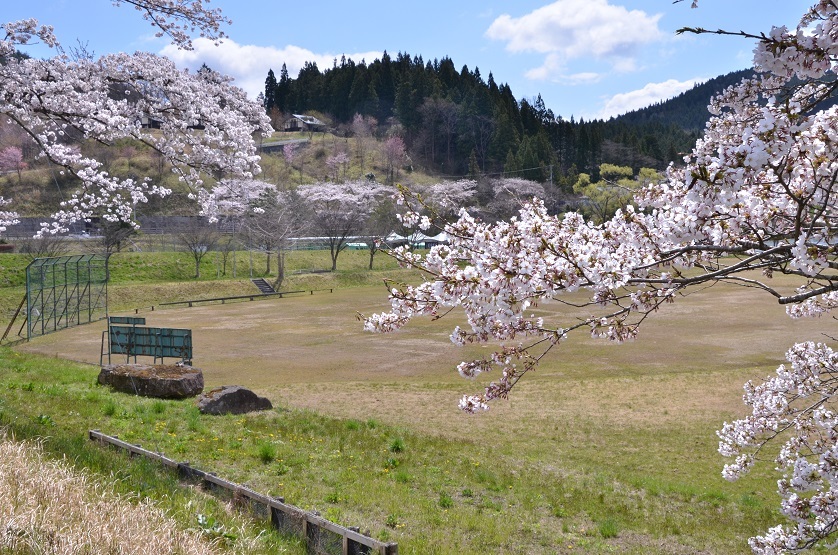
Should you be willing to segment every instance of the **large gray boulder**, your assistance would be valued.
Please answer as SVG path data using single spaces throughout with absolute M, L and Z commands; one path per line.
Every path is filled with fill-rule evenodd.
M 109 386 L 118 391 L 149 397 L 168 399 L 181 399 L 195 396 L 203 392 L 204 382 L 202 370 L 188 366 L 163 365 L 123 364 L 102 366 L 98 379 L 100 384 Z
M 200 413 L 217 415 L 226 414 L 241 414 L 256 411 L 269 410 L 273 408 L 272 403 L 266 398 L 257 396 L 254 392 L 241 386 L 223 386 L 209 391 L 200 396 L 197 402 Z

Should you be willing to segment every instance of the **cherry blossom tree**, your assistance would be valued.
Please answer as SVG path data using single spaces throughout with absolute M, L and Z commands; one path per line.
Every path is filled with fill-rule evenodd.
M 412 190 L 417 193 L 416 202 L 405 202 L 405 211 L 410 212 L 416 212 L 432 221 L 437 228 L 441 229 L 444 223 L 455 220 L 460 210 L 473 208 L 477 201 L 477 184 L 476 180 L 462 179 L 455 181 L 447 180 L 426 185 L 417 186 Z
M 54 221 L 44 227 L 40 233 L 59 233 L 67 230 L 71 223 L 99 216 L 107 221 L 132 223 L 132 206 L 148 200 L 149 195 L 166 196 L 170 191 L 146 179 L 121 179 L 104 170 L 96 158 L 84 155 L 71 143 L 78 138 L 110 145 L 121 139 L 131 139 L 158 152 L 193 192 L 213 185 L 204 181 L 206 175 L 248 177 L 260 171 L 253 135 L 271 131 L 263 107 L 247 99 L 245 93 L 232 85 L 229 79 L 209 70 L 192 74 L 178 69 L 171 60 L 145 52 L 109 54 L 98 59 L 69 56 L 61 49 L 51 26 L 41 26 L 34 18 L 4 24 L 0 52 L 7 62 L 0 67 L 0 117 L 22 129 L 35 143 L 41 155 L 78 179 L 79 189 L 53 216 Z M 136 7 L 161 35 L 168 35 L 177 46 L 191 48 L 190 35 L 197 33 L 218 42 L 224 35 L 220 28 L 226 21 L 217 10 L 206 9 L 202 0 L 116 0 L 114 4 L 126 3 Z M 56 49 L 56 55 L 50 59 L 18 58 L 10 55 L 38 40 Z M 152 134 L 142 130 L 142 121 L 158 122 L 160 131 Z
M 421 243 L 423 235 L 429 234 L 436 235 L 443 231 L 445 224 L 457 219 L 459 211 L 463 209 L 476 209 L 477 197 L 477 181 L 463 179 L 455 181 L 443 181 L 430 184 L 414 186 L 409 190 L 401 186 L 397 187 L 403 194 L 398 197 L 395 212 L 399 225 L 396 229 L 411 244 Z M 421 222 L 420 227 L 415 225 L 417 221 Z
M 343 169 L 343 177 L 346 178 L 346 167 L 350 159 L 349 155 L 344 151 L 340 151 L 327 158 L 326 165 L 333 174 L 334 180 L 338 182 L 340 170 Z
M 208 217 L 210 221 L 215 221 L 222 217 L 231 217 L 238 218 L 251 213 L 258 213 L 262 211 L 258 204 L 265 195 L 276 194 L 277 190 L 275 185 L 266 182 L 253 179 L 223 179 L 211 190 L 200 190 L 197 198 L 200 205 L 201 213 Z
M 211 192 L 203 192 L 200 197 L 202 213 L 208 215 L 211 222 L 223 218 L 236 222 L 235 227 L 241 229 L 248 245 L 266 253 L 266 274 L 271 274 L 271 254 L 276 253 L 278 273 L 274 288 L 281 286 L 285 276 L 285 255 L 290 246 L 290 239 L 302 232 L 305 222 L 305 211 L 295 193 L 286 191 L 278 191 L 275 185 L 253 179 L 249 180 L 222 180 Z
M 270 261 L 272 252 L 276 254 L 277 276 L 273 283 L 274 289 L 278 290 L 281 286 L 286 275 L 286 254 L 290 250 L 292 238 L 300 236 L 305 228 L 307 212 L 298 195 L 291 191 L 266 191 L 256 203 L 258 210 L 254 210 L 243 220 L 244 230 L 252 244 L 256 245 L 266 253 L 266 269 L 268 276 L 271 272 Z
M 403 164 L 406 159 L 406 149 L 405 144 L 402 138 L 398 136 L 394 136 L 387 139 L 383 146 L 384 156 L 387 167 L 388 183 L 394 184 L 398 173 L 398 168 Z
M 710 104 L 711 120 L 682 167 L 669 167 L 666 179 L 649 183 L 637 192 L 633 203 L 598 225 L 575 213 L 551 217 L 540 200 L 529 201 L 515 218 L 489 225 L 461 210 L 458 221 L 444 226 L 452 243 L 435 247 L 422 256 L 405 247 L 393 252 L 403 264 L 424 269 L 430 278 L 420 285 L 391 288 L 391 311 L 366 317 L 366 329 L 383 332 L 399 329 L 417 315 L 442 316 L 456 307 L 464 311 L 468 324 L 454 329 L 450 337 L 455 344 L 495 342 L 499 345 L 490 357 L 460 363 L 457 371 L 466 378 L 493 371 L 500 373 L 480 394 L 464 396 L 459 405 L 467 412 L 481 411 L 510 394 L 516 385 L 545 355 L 581 332 L 619 342 L 635 337 L 645 319 L 694 288 L 722 281 L 760 290 L 795 317 L 825 315 L 838 307 L 838 209 L 838 109 L 832 101 L 836 87 L 834 73 L 838 67 L 838 4 L 831 0 L 819 0 L 803 15 L 796 29 L 776 27 L 764 34 L 728 33 L 755 40 L 754 64 L 758 74 L 722 92 Z M 838 516 L 838 356 L 827 343 L 833 341 L 826 318 L 822 343 L 806 342 L 789 347 L 787 364 L 762 383 L 746 383 L 744 399 L 752 414 L 727 424 L 719 432 L 721 454 L 733 458 L 722 474 L 736 480 L 766 456 L 781 473 L 779 488 L 781 512 L 790 520 L 748 540 L 755 554 L 790 553 L 835 541 Z M 531 315 L 530 307 L 578 290 L 589 293 L 589 317 L 581 321 L 550 321 Z M 422 228 L 432 225 L 418 210 L 410 210 L 403 219 Z M 797 281 L 795 289 L 785 289 L 771 281 L 774 274 L 784 274 Z M 414 206 L 416 194 L 404 190 L 404 206 Z M 773 441 L 780 444 L 774 450 L 764 448 Z M 704 34 L 703 29 L 683 29 Z
M 24 161 L 22 149 L 15 146 L 10 146 L 0 150 L 0 170 L 5 171 L 13 171 L 17 172 L 19 184 L 22 178 L 20 173 L 27 168 L 28 164 Z
M 501 178 L 490 181 L 493 198 L 486 204 L 486 210 L 490 216 L 499 219 L 507 219 L 516 213 L 525 203 L 534 198 L 545 199 L 545 190 L 543 185 L 537 182 L 520 178 Z
M 380 199 L 385 196 L 394 194 L 395 190 L 373 182 L 361 180 L 342 184 L 330 183 L 322 183 L 300 186 L 296 191 L 307 205 L 311 214 L 310 224 L 313 232 L 323 237 L 329 245 L 333 271 L 337 270 L 337 259 L 352 237 L 361 233 L 368 218 L 378 205 Z
M 298 143 L 288 143 L 283 146 L 283 156 L 286 164 L 293 167 L 293 163 L 296 158 L 298 154 Z

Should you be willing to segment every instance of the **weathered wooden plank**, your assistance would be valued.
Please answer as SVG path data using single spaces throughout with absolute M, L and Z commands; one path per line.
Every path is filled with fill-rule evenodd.
M 246 486 L 234 483 L 210 473 L 191 467 L 188 462 L 177 462 L 159 453 L 152 452 L 141 447 L 102 433 L 97 430 L 89 430 L 89 438 L 100 443 L 113 445 L 126 450 L 132 455 L 139 455 L 149 458 L 177 471 L 182 480 L 197 481 L 210 489 L 223 491 L 239 508 L 245 508 L 252 514 L 270 520 L 274 528 L 284 531 L 290 531 L 291 523 L 299 523 L 300 533 L 310 544 L 316 541 L 322 529 L 342 537 L 343 554 L 368 553 L 361 546 L 373 549 L 381 555 L 398 555 L 398 546 L 394 543 L 385 543 L 325 519 L 320 516 L 284 502 L 283 498 L 270 497 L 259 493 Z

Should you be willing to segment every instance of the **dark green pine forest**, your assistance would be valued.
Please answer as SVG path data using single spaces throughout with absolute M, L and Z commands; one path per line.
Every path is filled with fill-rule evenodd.
M 402 136 L 413 161 L 433 173 L 453 177 L 483 174 L 504 174 L 538 181 L 573 182 L 580 171 L 591 174 L 595 180 L 601 163 L 661 169 L 690 150 L 709 117 L 706 107 L 711 96 L 742 79 L 750 70 L 736 72 L 710 80 L 670 100 L 605 121 L 567 119 L 546 107 L 540 95 L 534 99 L 517 99 L 508 85 L 496 82 L 491 72 L 484 78 L 480 71 L 463 66 L 459 71 L 450 57 L 426 62 L 422 57 L 401 53 L 394 58 L 386 53 L 371 63 L 342 58 L 324 71 L 309 61 L 293 79 L 283 64 L 278 77 L 272 70 L 267 74 L 263 102 L 276 127 L 291 114 L 319 113 L 335 131 L 351 134 L 356 115 L 375 120 L 379 128 Z

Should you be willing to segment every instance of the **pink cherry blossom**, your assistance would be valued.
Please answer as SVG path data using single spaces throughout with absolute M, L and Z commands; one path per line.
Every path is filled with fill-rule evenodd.
M 636 338 L 645 319 L 694 288 L 722 281 L 764 291 L 767 299 L 784 304 L 793 318 L 826 314 L 838 306 L 838 109 L 833 104 L 835 72 L 838 68 L 838 8 L 833 1 L 821 0 L 814 3 L 795 29 L 775 28 L 763 35 L 730 34 L 755 39 L 754 62 L 759 74 L 719 94 L 709 107 L 713 116 L 683 166 L 668 168 L 666 179 L 649 183 L 636 194 L 635 203 L 598 226 L 578 214 L 550 215 L 538 198 L 525 204 L 516 217 L 490 225 L 462 209 L 454 222 L 434 221 L 451 239 L 422 255 L 405 247 L 391 251 L 403 264 L 425 270 L 429 279 L 418 285 L 390 289 L 391 311 L 365 318 L 366 330 L 385 332 L 400 329 L 416 316 L 440 317 L 457 308 L 464 313 L 467 324 L 452 331 L 453 343 L 495 343 L 494 355 L 460 364 L 456 370 L 466 378 L 496 372 L 497 378 L 477 394 L 464 396 L 459 406 L 468 413 L 486 410 L 500 398 L 505 398 L 543 356 L 580 332 L 618 342 Z M 745 402 L 753 413 L 720 429 L 720 454 L 733 459 L 722 474 L 736 480 L 761 459 L 766 443 L 784 441 L 774 462 L 782 477 L 779 482 L 780 507 L 791 524 L 775 526 L 749 542 L 755 554 L 785 553 L 835 541 L 838 524 L 838 414 L 836 398 L 838 356 L 825 344 L 806 342 L 792 346 L 776 376 L 760 384 L 746 384 Z M 580 290 L 587 293 L 587 319 L 549 321 L 533 316 L 529 308 Z M 418 193 L 402 190 L 403 223 L 417 225 L 432 210 Z M 774 286 L 772 275 L 785 274 L 798 282 L 792 293 Z
M 191 73 L 178 69 L 171 60 L 148 53 L 110 54 L 97 59 L 72 59 L 60 51 L 52 59 L 10 58 L 0 67 L 0 116 L 29 135 L 40 150 L 40 155 L 78 178 L 79 188 L 43 228 L 40 233 L 58 233 L 66 230 L 71 223 L 99 216 L 107 220 L 131 223 L 133 205 L 147 201 L 150 195 L 165 196 L 169 191 L 149 178 L 123 179 L 109 174 L 96 159 L 85 155 L 67 140 L 71 136 L 111 145 L 122 139 L 132 139 L 158 152 L 195 194 L 215 183 L 204 183 L 204 175 L 223 176 L 248 179 L 260 171 L 253 135 L 270 132 L 269 120 L 259 105 L 247 99 L 245 93 L 232 85 L 229 79 L 211 71 Z M 224 21 L 219 12 L 205 10 L 201 0 L 121 0 L 142 10 L 144 17 L 183 48 L 189 45 L 187 32 L 195 31 L 215 39 L 221 38 L 220 25 Z M 24 48 L 35 39 L 58 48 L 53 28 L 39 25 L 34 19 L 4 24 L 5 37 L 0 42 L 0 56 Z M 156 121 L 160 132 L 148 133 L 143 129 L 143 121 Z

